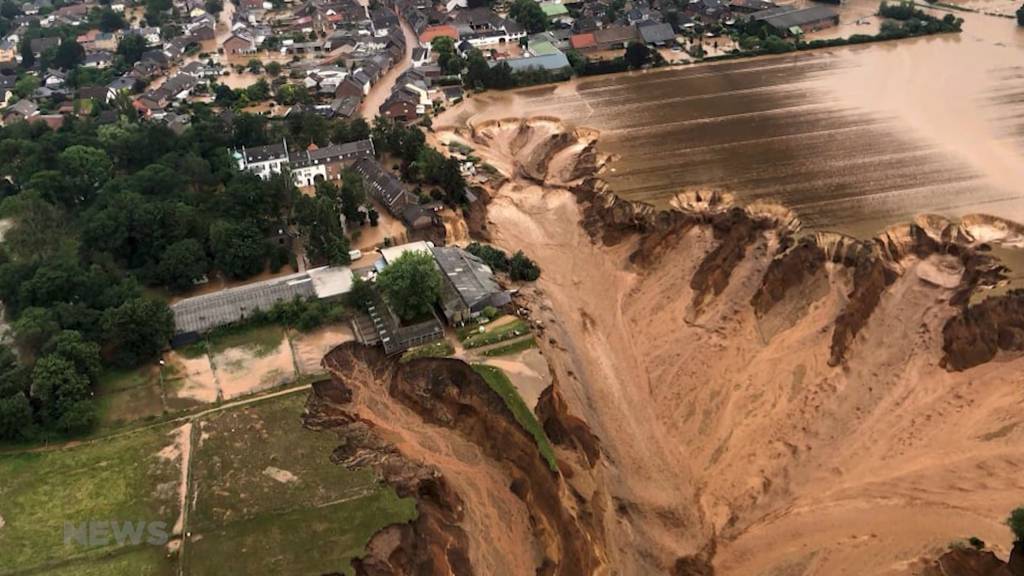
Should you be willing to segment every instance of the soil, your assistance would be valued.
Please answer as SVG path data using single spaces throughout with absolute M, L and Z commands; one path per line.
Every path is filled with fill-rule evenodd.
M 281 385 L 294 379 L 296 368 L 288 338 L 282 338 L 278 346 L 267 354 L 260 354 L 250 347 L 234 347 L 213 355 L 211 359 L 222 399 L 227 400 Z
M 1016 408 L 1024 398 L 1024 361 L 1014 345 L 962 372 L 949 372 L 942 363 L 946 327 L 965 311 L 966 296 L 999 275 L 979 241 L 1011 242 L 1020 228 L 983 215 L 950 222 L 927 216 L 865 241 L 827 233 L 805 238 L 791 213 L 773 206 L 748 206 L 740 216 L 727 198 L 698 195 L 680 199 L 669 213 L 615 198 L 594 176 L 603 162 L 593 154 L 594 132 L 568 129 L 551 118 L 497 121 L 439 130 L 440 138 L 461 139 L 509 179 L 492 191 L 483 228 L 503 250 L 523 249 L 545 271 L 535 286 L 523 290 L 519 298 L 544 327 L 540 347 L 552 366 L 556 395 L 541 399 L 544 414 L 561 402 L 600 441 L 601 465 L 591 468 L 560 463 L 569 486 L 605 528 L 606 566 L 623 574 L 903 574 L 922 559 L 937 557 L 952 540 L 976 533 L 1002 557 L 1009 552 L 1009 533 L 1001 522 L 1024 488 L 1018 469 L 1024 462 L 1024 417 Z M 1019 327 L 1021 310 L 1001 304 L 997 326 Z

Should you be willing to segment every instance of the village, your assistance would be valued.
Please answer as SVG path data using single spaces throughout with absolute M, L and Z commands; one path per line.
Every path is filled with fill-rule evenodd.
M 840 15 L 825 3 L 777 5 L 769 0 L 562 1 L 478 3 L 462 0 L 438 3 L 410 0 L 391 0 L 367 5 L 356 0 L 295 2 L 196 0 L 97 3 L 38 0 L 23 3 L 5 2 L 5 28 L 0 45 L 0 104 L 5 122 L 24 119 L 59 127 L 67 115 L 96 116 L 99 123 L 116 121 L 118 107 L 132 106 L 142 118 L 163 122 L 179 132 L 188 126 L 190 103 L 212 103 L 227 110 L 282 118 L 307 110 L 331 118 L 387 116 L 409 123 L 429 117 L 465 98 L 465 91 L 492 86 L 509 87 L 508 74 L 519 84 L 564 78 L 587 70 L 588 63 L 618 59 L 631 44 L 647 47 L 649 61 L 683 62 L 740 51 L 735 38 L 746 22 L 762 22 L 778 37 L 797 36 L 837 25 Z

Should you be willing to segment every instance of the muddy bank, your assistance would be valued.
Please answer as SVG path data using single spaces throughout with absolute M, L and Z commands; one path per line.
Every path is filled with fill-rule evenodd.
M 337 463 L 354 468 L 370 466 L 402 496 L 416 497 L 419 515 L 412 524 L 388 527 L 373 538 L 367 556 L 354 563 L 357 574 L 540 574 L 559 575 L 594 574 L 603 563 L 598 531 L 566 490 L 559 473 L 552 471 L 540 456 L 534 439 L 518 424 L 499 396 L 466 363 L 451 359 L 424 359 L 401 364 L 375 349 L 347 343 L 333 350 L 323 361 L 333 378 L 313 386 L 304 417 L 306 427 L 336 432 L 341 442 L 331 457 Z M 579 424 L 564 411 L 552 410 L 546 420 L 552 430 L 567 430 L 560 444 L 580 435 Z
M 489 191 L 490 203 L 480 227 L 505 250 L 524 249 L 545 271 L 537 285 L 523 289 L 520 302 L 544 328 L 541 347 L 552 366 L 559 398 L 599 441 L 601 458 L 591 471 L 564 476 L 568 485 L 603 521 L 609 566 L 623 573 L 736 574 L 901 574 L 918 558 L 936 558 L 949 541 L 971 532 L 994 544 L 1002 558 L 1009 552 L 1003 519 L 1024 486 L 1015 470 L 1024 463 L 1024 417 L 1013 407 L 1024 400 L 1023 357 L 1011 353 L 963 372 L 953 371 L 959 358 L 987 358 L 973 351 L 974 333 L 998 324 L 1014 343 L 1016 305 L 1004 305 L 978 319 L 946 348 L 946 328 L 969 310 L 970 296 L 1001 281 L 1001 267 L 985 249 L 991 244 L 1020 245 L 1020 227 L 993 217 L 973 216 L 954 221 L 928 215 L 865 240 L 837 234 L 806 234 L 790 211 L 767 204 L 739 206 L 727 195 L 707 192 L 675 195 L 670 211 L 619 199 L 603 184 L 595 132 L 568 129 L 554 119 L 503 120 L 438 131 L 438 139 L 459 139 L 507 178 Z

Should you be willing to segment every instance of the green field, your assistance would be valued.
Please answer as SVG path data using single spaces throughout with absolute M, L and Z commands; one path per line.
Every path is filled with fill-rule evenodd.
M 506 344 L 485 350 L 482 355 L 490 357 L 516 354 L 518 353 L 537 346 L 537 344 L 533 336 L 513 341 Z
M 515 320 L 493 328 L 489 326 L 485 325 L 485 331 L 481 333 L 477 332 L 460 332 L 459 336 L 462 338 L 463 346 L 468 349 L 485 346 L 517 338 L 530 333 L 529 326 L 523 321 L 519 319 Z
M 472 367 L 503 400 L 521 426 L 534 437 L 541 455 L 553 471 L 557 471 L 557 465 L 553 448 L 543 429 L 533 413 L 527 406 L 512 383 L 501 369 L 483 364 L 474 364 Z
M 177 488 L 180 471 L 178 461 L 160 458 L 159 451 L 173 443 L 170 426 L 159 426 L 118 437 L 58 450 L 0 456 L 0 512 L 5 524 L 0 530 L 0 574 L 13 574 L 49 566 L 59 568 L 56 573 L 79 574 L 161 574 L 168 568 L 163 558 L 163 548 L 144 544 L 139 547 L 119 547 L 116 543 L 96 548 L 64 543 L 64 523 L 78 525 L 89 520 L 122 522 L 161 521 L 170 529 L 178 515 Z M 116 551 L 117 556 L 105 558 Z
M 273 573 L 317 574 L 338 571 L 348 573 L 351 559 L 361 554 L 370 537 L 385 525 L 411 520 L 415 515 L 415 501 L 399 499 L 392 489 L 381 485 L 369 470 L 351 471 L 330 462 L 330 455 L 339 442 L 333 434 L 309 431 L 302 427 L 300 418 L 306 395 L 294 394 L 211 415 L 198 424 L 203 440 L 193 455 L 192 484 L 201 488 L 190 514 L 189 529 L 194 535 L 186 550 L 186 573 L 198 575 Z
M 253 326 L 227 327 L 211 333 L 207 340 L 207 350 L 212 355 L 219 354 L 230 348 L 239 347 L 245 347 L 252 348 L 257 356 L 263 356 L 271 353 L 278 348 L 281 342 L 286 336 L 284 328 L 278 325 L 268 324 Z
M 101 374 L 97 382 L 96 397 L 99 419 L 99 432 L 107 431 L 141 419 L 159 417 L 165 410 L 158 366 L 144 366 L 139 368 L 128 370 L 120 370 L 108 369 Z
M 451 356 L 455 351 L 453 346 L 446 340 L 443 340 L 426 344 L 410 349 L 403 354 L 399 360 L 403 363 L 418 358 L 438 358 Z

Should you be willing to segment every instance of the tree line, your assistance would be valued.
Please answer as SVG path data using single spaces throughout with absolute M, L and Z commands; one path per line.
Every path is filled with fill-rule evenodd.
M 288 135 L 300 142 L 346 141 L 368 134 L 369 128 L 361 122 L 310 123 L 299 117 L 273 125 L 247 115 L 223 116 L 201 106 L 195 108 L 191 126 L 180 136 L 161 124 L 138 122 L 127 116 L 113 124 L 100 125 L 91 118 L 71 118 L 56 132 L 41 124 L 16 123 L 0 129 L 0 217 L 13 222 L 0 245 L 0 296 L 15 348 L 0 349 L 0 438 L 31 438 L 87 431 L 95 419 L 93 395 L 100 366 L 134 367 L 156 361 L 173 332 L 173 316 L 160 293 L 186 291 L 213 274 L 239 280 L 286 265 L 292 257 L 288 244 L 281 245 L 282 232 L 294 222 L 303 233 L 311 259 L 333 263 L 348 262 L 348 248 L 338 220 L 342 212 L 349 217 L 365 200 L 361 179 L 351 174 L 340 185 L 318 195 L 329 200 L 301 198 L 287 174 L 265 180 L 237 170 L 229 149 L 243 145 L 259 145 Z

